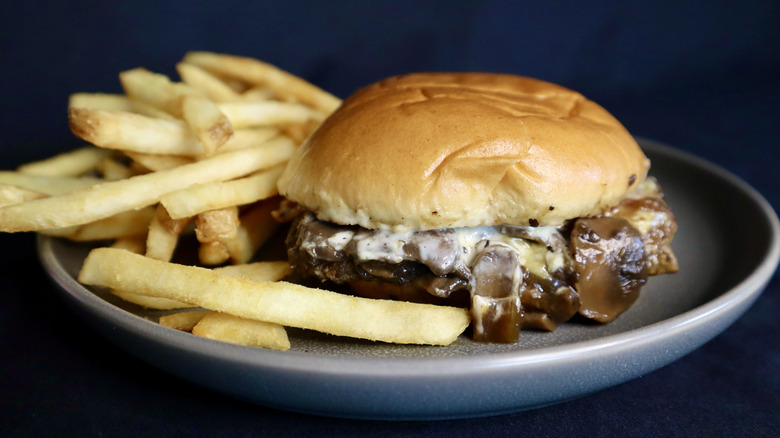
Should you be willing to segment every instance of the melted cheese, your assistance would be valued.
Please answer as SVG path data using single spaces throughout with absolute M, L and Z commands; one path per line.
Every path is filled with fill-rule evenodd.
M 355 239 L 357 259 L 361 261 L 375 260 L 384 261 L 390 263 L 399 263 L 403 261 L 405 253 L 403 249 L 404 244 L 409 240 L 410 233 L 392 233 L 388 231 L 379 230 Z
M 563 268 L 564 256 L 558 252 L 549 250 L 546 245 L 521 238 L 508 236 L 499 232 L 496 227 L 483 226 L 470 228 L 454 228 L 455 238 L 459 248 L 456 265 L 471 267 L 476 256 L 488 244 L 500 244 L 511 248 L 517 255 L 521 265 L 533 273 L 544 278 L 549 277 L 551 272 Z M 404 245 L 410 241 L 413 232 L 394 233 L 387 231 L 376 231 L 367 235 L 355 236 L 357 259 L 361 261 L 378 260 L 390 263 L 401 263 L 405 256 Z M 527 233 L 544 241 L 551 241 L 553 233 L 559 233 L 555 227 L 528 227 Z M 344 234 L 349 232 L 339 232 L 329 239 L 328 243 L 335 247 L 334 243 L 339 243 L 338 248 L 343 248 L 351 236 Z M 434 259 L 436 254 L 430 253 L 441 249 L 436 246 L 421 245 L 420 253 L 423 258 Z
M 355 233 L 353 231 L 346 230 L 340 231 L 334 234 L 327 240 L 328 244 L 336 250 L 339 251 L 343 250 L 346 246 L 352 239 Z

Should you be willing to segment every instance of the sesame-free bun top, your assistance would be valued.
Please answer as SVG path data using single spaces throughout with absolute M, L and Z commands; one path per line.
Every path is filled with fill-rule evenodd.
M 320 219 L 343 224 L 356 224 L 367 228 L 398 231 L 508 224 L 515 225 L 558 225 L 567 219 L 596 214 L 616 204 L 645 177 L 650 164 L 632 136 L 608 111 L 578 93 L 551 83 L 515 75 L 476 73 L 420 73 L 389 78 L 362 88 L 348 98 L 297 150 L 278 183 L 280 194 L 315 212 Z

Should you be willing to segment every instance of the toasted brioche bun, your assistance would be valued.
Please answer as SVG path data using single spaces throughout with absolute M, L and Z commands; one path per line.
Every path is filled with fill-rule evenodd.
M 392 77 L 358 90 L 312 134 L 293 156 L 278 183 L 280 194 L 315 212 L 320 219 L 343 224 L 356 224 L 366 228 L 402 231 L 505 224 L 520 225 L 558 225 L 568 219 L 596 214 L 618 203 L 629 190 L 644 179 L 650 164 L 629 132 L 605 109 L 574 91 L 544 81 L 511 75 L 474 73 L 423 73 Z

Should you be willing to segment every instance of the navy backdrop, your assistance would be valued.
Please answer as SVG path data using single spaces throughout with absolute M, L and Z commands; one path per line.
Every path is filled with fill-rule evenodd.
M 538 77 L 576 89 L 614 113 L 633 134 L 670 144 L 726 167 L 761 191 L 777 210 L 780 205 L 778 158 L 780 79 L 780 1 L 533 2 L 423 1 L 359 2 L 145 1 L 117 2 L 91 1 L 3 2 L 0 6 L 0 168 L 9 169 L 80 144 L 68 130 L 65 110 L 69 94 L 76 91 L 119 92 L 117 72 L 139 66 L 174 76 L 174 66 L 187 50 L 208 50 L 256 57 L 278 65 L 343 98 L 358 87 L 390 75 L 414 71 L 448 70 L 506 72 Z M 780 298 L 777 275 L 759 301 L 732 329 L 682 360 L 642 378 L 589 397 L 545 409 L 492 418 L 432 423 L 347 422 L 274 411 L 238 402 L 193 387 L 152 369 L 97 337 L 70 314 L 43 303 L 53 294 L 37 263 L 32 235 L 0 236 L 3 290 L 0 312 L 0 421 L 2 435 L 127 435 L 159 432 L 228 433 L 276 432 L 285 435 L 314 433 L 381 435 L 396 433 L 431 435 L 589 432 L 593 434 L 768 436 L 780 429 L 780 383 L 776 373 L 754 373 L 752 369 L 780 371 L 778 342 L 751 342 L 754 338 L 780 340 L 777 318 Z M 20 281 L 19 271 L 30 269 L 33 277 Z

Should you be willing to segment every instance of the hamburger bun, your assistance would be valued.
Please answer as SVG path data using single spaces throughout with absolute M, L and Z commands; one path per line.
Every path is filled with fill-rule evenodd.
M 503 224 L 524 225 L 558 225 L 568 219 L 597 214 L 617 204 L 625 195 L 645 178 L 650 164 L 632 136 L 608 111 L 575 91 L 544 81 L 512 75 L 477 73 L 422 73 L 388 78 L 358 90 L 309 137 L 293 156 L 278 183 L 280 194 L 316 213 L 321 220 L 391 231 L 421 230 Z

